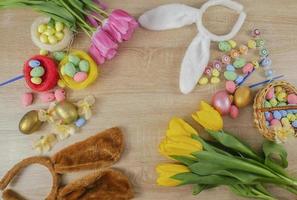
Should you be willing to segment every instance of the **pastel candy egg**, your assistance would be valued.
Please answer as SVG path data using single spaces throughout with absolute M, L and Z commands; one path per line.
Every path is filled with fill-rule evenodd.
M 235 82 L 236 84 L 240 84 L 244 79 L 244 77 L 240 75 L 236 78 Z
M 226 90 L 228 93 L 233 94 L 235 92 L 236 88 L 236 86 L 234 82 L 232 81 L 226 81 L 225 86 Z
M 272 125 L 270 126 L 281 126 L 282 125 L 280 121 L 276 119 L 272 119 L 274 120 L 271 120 L 270 124 Z
M 265 76 L 268 77 L 272 77 L 274 73 L 275 72 L 271 69 L 265 71 Z
M 76 66 L 79 64 L 80 60 L 80 58 L 78 56 L 70 54 L 68 57 L 68 61 L 75 65 Z
M 62 88 L 65 88 L 66 86 L 66 85 L 64 81 L 60 79 L 58 82 L 58 86 Z
M 85 125 L 86 124 L 86 120 L 83 118 L 79 118 L 76 122 L 75 120 L 75 125 L 80 128 L 81 127 Z
M 226 70 L 229 71 L 235 71 L 235 69 L 233 65 L 229 64 L 226 66 Z
M 292 124 L 293 127 L 296 128 L 297 128 L 297 120 L 295 120 Z
M 221 76 L 220 75 L 220 74 L 219 70 L 215 69 L 213 70 L 212 71 L 212 76 L 217 77 Z
M 233 66 L 236 68 L 242 68 L 246 63 L 245 59 L 241 58 L 238 58 L 234 61 Z
M 288 99 L 285 98 L 287 98 L 287 94 L 285 92 L 281 92 L 277 94 L 277 98 L 279 100 L 277 101 L 284 102 Z
M 227 55 L 223 55 L 221 59 L 222 61 L 222 63 L 226 64 L 230 64 L 231 60 L 232 59 L 228 56 Z
M 234 49 L 237 45 L 236 41 L 232 40 L 229 40 L 228 43 L 232 46 L 230 47 Z
M 291 124 L 288 118 L 282 118 L 281 121 L 282 125 L 285 126 L 291 126 Z
M 69 62 L 69 63 L 66 64 L 63 69 L 64 70 L 64 74 L 65 74 L 70 77 L 74 77 L 74 76 L 76 73 L 76 69 L 74 65 L 74 64 Z
M 291 122 L 292 122 L 296 120 L 296 116 L 292 113 L 289 113 L 287 116 L 288 120 Z
M 273 120 L 273 116 L 271 112 L 265 112 L 264 114 L 267 121 L 269 121 Z
M 206 67 L 205 71 L 204 72 L 205 75 L 210 76 L 211 76 L 212 70 L 210 67 Z
M 287 103 L 285 102 L 280 102 L 276 105 L 279 106 L 281 107 L 282 106 L 287 106 Z
M 278 93 L 283 92 L 283 88 L 281 86 L 277 86 L 276 88 L 275 86 L 275 92 Z
M 232 50 L 231 50 L 230 54 L 231 58 L 233 58 L 234 59 L 239 57 L 240 55 L 238 51 L 234 49 Z
M 271 108 L 272 107 L 269 101 L 265 101 L 264 103 L 264 107 L 267 108 Z
M 218 46 L 220 51 L 225 52 L 229 52 L 232 48 L 232 46 L 226 41 L 222 41 L 220 42 L 219 42 Z
M 51 102 L 55 100 L 55 96 L 53 92 L 44 92 L 46 93 L 41 93 L 40 96 L 41 101 L 45 103 Z
M 260 36 L 261 33 L 259 29 L 253 29 L 253 31 L 251 33 L 252 37 L 255 37 Z
M 89 72 L 89 70 L 90 66 L 88 61 L 86 60 L 81 60 L 79 63 L 79 67 L 80 71 L 85 72 Z
M 44 75 L 45 73 L 45 71 L 43 67 L 37 67 L 33 68 L 30 72 L 30 76 L 33 77 L 40 77 Z
M 277 98 L 272 98 L 269 102 L 273 108 L 274 107 L 277 106 L 278 102 L 276 99 Z
M 224 73 L 224 77 L 226 78 L 226 80 L 234 81 L 235 79 L 236 81 L 237 75 L 235 72 L 231 71 L 225 71 Z
M 297 95 L 295 94 L 289 94 L 287 98 L 288 103 L 291 104 L 297 104 Z
M 53 56 L 56 61 L 60 61 L 63 60 L 66 55 L 64 52 L 55 52 L 54 51 Z
M 249 40 L 248 43 L 248 48 L 253 49 L 257 48 L 256 47 L 256 42 L 253 40 Z
M 74 78 L 73 76 L 74 81 L 78 82 L 82 82 L 86 80 L 88 76 L 87 73 L 83 72 L 77 72 L 74 76 Z
M 203 77 L 199 80 L 198 84 L 199 82 L 199 85 L 206 85 L 208 82 L 208 78 L 207 77 Z
M 248 52 L 248 47 L 245 45 L 241 45 L 239 48 L 240 53 L 244 55 L 246 55 Z
M 256 47 L 260 47 L 259 48 L 264 46 L 265 45 L 265 41 L 263 39 L 259 38 L 260 39 L 256 39 Z
M 220 79 L 217 77 L 212 77 L 210 82 L 213 84 L 215 84 L 220 83 Z
M 32 77 L 30 80 L 33 84 L 38 85 L 42 83 L 42 79 L 39 77 Z
M 258 69 L 260 65 L 258 61 L 259 60 L 253 60 L 252 63 L 253 64 L 255 69 Z
M 286 117 L 288 115 L 287 111 L 283 110 L 278 111 L 281 113 L 282 117 Z
M 270 100 L 275 97 L 274 90 L 274 88 L 270 88 L 267 93 L 266 95 L 266 99 L 269 100 Z
M 228 93 L 225 91 L 218 91 L 220 92 L 215 93 L 212 99 L 212 103 L 216 110 L 222 115 L 227 115 L 230 111 L 231 105 L 231 101 L 230 101 Z
M 243 68 L 242 70 L 244 74 L 251 73 L 253 71 L 254 67 L 252 63 L 247 63 Z
M 232 105 L 230 109 L 230 114 L 231 118 L 235 119 L 238 118 L 239 114 L 239 109 L 234 105 Z
M 62 101 L 66 99 L 66 93 L 64 89 L 57 89 L 56 91 L 55 89 L 54 95 L 56 100 L 58 101 Z
M 29 62 L 29 66 L 32 68 L 39 67 L 41 63 L 39 62 L 41 61 L 35 60 L 30 60 Z
M 33 94 L 31 93 L 24 93 L 22 96 L 21 101 L 23 106 L 26 107 L 32 104 L 33 100 Z
M 279 111 L 275 111 L 274 110 L 273 115 L 274 118 L 279 120 L 282 119 L 282 116 L 280 112 Z

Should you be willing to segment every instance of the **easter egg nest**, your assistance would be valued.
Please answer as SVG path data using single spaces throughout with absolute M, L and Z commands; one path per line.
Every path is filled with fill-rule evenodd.
M 253 104 L 254 114 L 254 122 L 256 126 L 262 135 L 267 139 L 271 141 L 275 141 L 276 135 L 276 129 L 272 126 L 267 124 L 266 118 L 265 116 L 265 112 L 271 112 L 287 110 L 290 111 L 297 110 L 297 106 L 296 104 L 292 105 L 291 104 L 280 106 L 276 106 L 268 107 L 264 106 L 265 100 L 266 102 L 266 97 L 269 91 L 279 86 L 280 87 L 287 93 L 285 94 L 293 94 L 297 95 L 297 88 L 291 84 L 287 82 L 283 81 L 277 81 L 279 82 L 274 82 L 269 84 L 259 91 L 256 96 L 254 100 L 254 106 Z M 293 128 L 295 132 L 296 137 L 297 129 Z M 281 125 L 284 126 L 284 124 Z
M 23 69 L 23 71 L 24 77 L 28 86 L 33 90 L 39 92 L 43 92 L 51 89 L 55 87 L 56 86 L 59 79 L 59 76 L 57 68 L 55 61 L 48 57 L 39 55 L 36 55 L 25 62 Z M 38 60 L 45 71 L 44 75 L 41 77 L 42 81 L 40 84 L 35 84 L 31 82 L 31 77 L 30 73 L 32 69 L 28 63 L 32 60 Z
M 87 79 L 81 82 L 77 82 L 73 80 L 73 78 L 68 76 L 63 73 L 63 67 L 68 61 L 68 56 L 65 56 L 63 60 L 59 63 L 59 70 L 60 78 L 65 84 L 68 88 L 75 90 L 79 90 L 84 89 L 94 82 L 97 79 L 98 75 L 98 67 L 94 60 L 89 56 L 86 52 L 77 50 L 73 50 L 69 52 L 69 55 L 74 55 L 80 58 L 80 59 L 88 61 L 90 66 Z

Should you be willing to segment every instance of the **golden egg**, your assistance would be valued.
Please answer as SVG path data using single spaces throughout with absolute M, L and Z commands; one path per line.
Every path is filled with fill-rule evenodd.
M 70 124 L 77 120 L 78 116 L 78 114 L 77 107 L 73 104 L 67 101 L 60 101 L 54 108 L 53 116 L 54 115 L 61 120 L 63 124 Z
M 234 95 L 234 101 L 235 105 L 239 108 L 242 108 L 247 106 L 251 103 L 252 99 L 252 93 L 250 88 L 245 86 L 241 86 L 243 87 L 239 87 L 236 91 Z
M 22 133 L 26 134 L 30 134 L 34 133 L 34 132 L 39 130 L 42 124 L 38 117 L 38 111 L 34 110 L 25 114 L 21 120 L 20 119 L 19 125 L 19 129 Z

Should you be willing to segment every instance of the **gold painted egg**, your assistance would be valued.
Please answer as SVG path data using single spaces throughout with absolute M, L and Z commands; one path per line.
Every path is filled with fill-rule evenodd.
M 39 130 L 42 124 L 38 117 L 38 111 L 34 110 L 30 111 L 23 116 L 19 123 L 19 130 L 24 134 L 30 134 L 34 133 L 34 132 Z
M 54 112 L 53 114 L 62 121 L 63 124 L 70 124 L 77 120 L 78 116 L 78 112 L 77 107 L 73 104 L 67 101 L 60 101 L 54 108 Z
M 235 105 L 239 108 L 243 108 L 247 106 L 251 103 L 252 99 L 252 93 L 250 88 L 245 86 L 241 86 L 243 87 L 239 87 L 236 91 L 234 95 L 234 101 Z

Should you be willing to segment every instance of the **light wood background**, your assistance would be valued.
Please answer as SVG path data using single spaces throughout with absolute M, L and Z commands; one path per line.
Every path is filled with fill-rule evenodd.
M 101 75 L 94 85 L 85 90 L 77 92 L 68 92 L 69 100 L 78 100 L 88 94 L 94 94 L 97 99 L 93 117 L 79 134 L 73 136 L 55 146 L 50 155 L 67 146 L 90 136 L 109 127 L 118 126 L 124 131 L 126 142 L 126 149 L 120 161 L 115 166 L 128 174 L 135 188 L 136 199 L 146 200 L 161 199 L 159 200 L 187 199 L 212 200 L 216 199 L 227 200 L 237 200 L 242 199 L 232 194 L 225 186 L 201 193 L 198 197 L 191 196 L 191 187 L 169 188 L 163 188 L 155 185 L 156 174 L 154 170 L 157 163 L 169 161 L 158 154 L 157 147 L 166 130 L 168 122 L 172 116 L 183 117 L 196 127 L 198 127 L 190 117 L 191 113 L 195 111 L 200 100 L 210 100 L 213 93 L 220 89 L 223 85 L 199 87 L 192 93 L 186 96 L 180 93 L 178 87 L 178 80 L 181 60 L 188 45 L 196 33 L 196 27 L 192 25 L 181 29 L 161 32 L 153 32 L 142 29 L 138 29 L 133 39 L 121 45 L 118 56 L 100 67 Z M 261 29 L 265 38 L 273 60 L 273 66 L 277 74 L 286 74 L 285 79 L 297 85 L 296 73 L 297 51 L 297 0 L 239 0 L 245 7 L 248 16 L 243 28 L 235 39 L 240 43 L 244 43 L 249 39 L 248 32 L 255 27 Z M 28 156 L 36 155 L 30 145 L 41 136 L 51 132 L 51 128 L 47 126 L 37 133 L 29 136 L 23 135 L 18 131 L 18 123 L 21 117 L 29 110 L 47 107 L 37 99 L 33 105 L 26 109 L 21 106 L 20 99 L 22 93 L 29 91 L 22 80 L 0 89 L 0 177 L 17 162 Z M 1 81 L 22 73 L 22 65 L 25 60 L 39 51 L 32 43 L 29 32 L 31 23 L 39 14 L 35 13 L 30 10 L 1 10 L 0 15 L 0 77 Z M 11 186 L 29 199 L 38 200 L 43 199 L 49 190 L 50 186 L 49 172 L 40 167 L 32 166 L 25 170 L 22 174 Z M 241 110 L 241 116 L 235 121 L 225 117 L 225 128 L 253 146 L 259 149 L 262 142 L 262 138 L 254 127 L 252 120 L 252 108 Z M 194 6 L 199 7 L 206 1 L 200 0 L 108 0 L 109 8 L 123 8 L 138 17 L 145 11 L 162 4 L 179 2 Z M 204 18 L 204 22 L 211 31 L 221 34 L 229 31 L 236 19 L 235 15 L 226 9 L 220 8 L 210 8 Z M 289 170 L 291 174 L 297 175 L 296 145 L 297 140 L 292 139 L 286 145 L 289 155 Z M 73 47 L 86 50 L 89 44 L 89 39 L 79 34 Z M 271 191 L 281 200 L 297 199 L 283 191 L 271 187 Z M 66 175 L 63 181 L 67 182 L 82 176 L 86 172 Z M 249 81 L 250 83 L 264 79 L 258 72 Z M 212 49 L 217 49 L 213 43 Z M 214 50 L 213 56 L 217 55 Z

